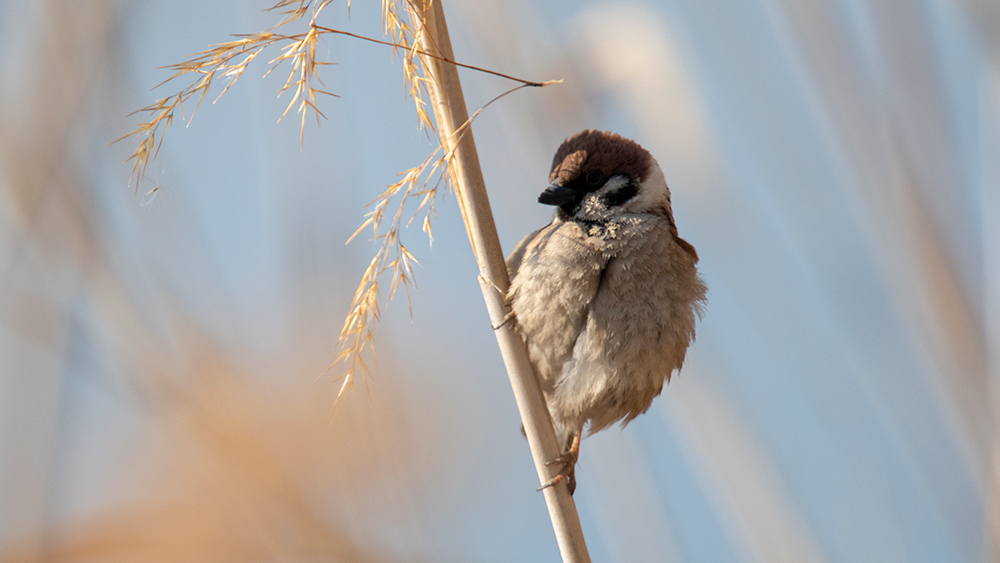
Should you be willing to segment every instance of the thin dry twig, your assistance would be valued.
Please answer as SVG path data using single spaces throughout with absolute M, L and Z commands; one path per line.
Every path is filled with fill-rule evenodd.
M 415 54 L 426 56 L 449 63 L 456 66 L 484 73 L 517 82 L 521 82 L 524 86 L 541 87 L 557 83 L 561 83 L 561 80 L 553 80 L 541 82 L 530 81 L 492 70 L 451 60 L 423 50 L 416 49 Z M 321 30 L 328 33 L 338 34 L 387 46 L 401 48 L 405 45 L 381 40 L 342 30 L 320 26 L 316 26 Z

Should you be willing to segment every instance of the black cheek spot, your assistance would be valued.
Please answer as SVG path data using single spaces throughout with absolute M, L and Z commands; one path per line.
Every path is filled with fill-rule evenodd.
M 609 208 L 610 207 L 620 206 L 634 197 L 638 192 L 637 187 L 632 181 L 617 190 L 609 193 L 604 198 Z

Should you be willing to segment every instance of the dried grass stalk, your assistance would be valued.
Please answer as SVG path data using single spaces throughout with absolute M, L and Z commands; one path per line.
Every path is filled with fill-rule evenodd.
M 534 460 L 540 483 L 547 482 L 557 470 L 545 462 L 554 459 L 561 453 L 555 435 L 549 413 L 521 337 L 510 323 L 504 322 L 510 312 L 504 297 L 509 286 L 509 278 L 493 219 L 472 133 L 467 127 L 469 119 L 456 66 L 442 61 L 455 60 L 440 0 L 414 0 L 410 5 L 422 50 L 439 56 L 423 58 L 440 139 L 447 153 L 454 155 L 448 168 L 460 203 L 464 221 L 479 265 L 482 290 L 497 338 L 510 379 Z M 550 487 L 543 490 L 564 563 L 581 563 L 590 561 L 573 498 L 566 487 Z

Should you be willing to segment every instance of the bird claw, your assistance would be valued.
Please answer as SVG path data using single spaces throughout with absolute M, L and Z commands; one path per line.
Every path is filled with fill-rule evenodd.
M 574 467 L 579 455 L 571 450 L 566 452 L 565 452 L 556 458 L 545 463 L 549 466 L 562 465 L 565 467 Z
M 571 447 L 565 452 L 556 458 L 547 462 L 547 466 L 562 465 L 559 472 L 536 490 L 539 491 L 557 485 L 565 481 L 570 494 L 574 493 L 576 487 L 575 474 L 575 466 L 578 460 L 579 454 L 579 437 L 575 436 Z
M 479 277 L 480 284 L 484 287 L 489 287 L 496 291 L 500 296 L 505 298 L 505 304 L 506 302 L 506 292 L 500 289 L 500 287 L 490 280 L 480 274 Z M 508 310 L 508 311 L 500 322 L 500 323 L 492 327 L 494 331 L 496 331 L 502 328 L 515 318 L 514 310 Z
M 575 491 L 576 486 L 575 473 L 575 463 L 564 465 L 558 474 L 536 489 L 536 491 L 541 491 L 545 489 L 559 484 L 565 481 L 567 485 L 568 491 L 572 496 Z
M 492 327 L 494 331 L 499 330 L 507 324 L 513 319 L 514 319 L 515 315 L 513 311 L 509 311 L 504 317 L 498 325 Z

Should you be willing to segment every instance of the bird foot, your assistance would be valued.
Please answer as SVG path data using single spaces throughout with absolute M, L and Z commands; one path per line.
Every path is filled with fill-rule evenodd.
M 565 481 L 570 494 L 574 493 L 576 487 L 575 474 L 575 466 L 578 460 L 580 439 L 579 436 L 574 436 L 571 446 L 568 450 L 556 458 L 545 463 L 550 466 L 558 465 L 562 466 L 558 474 L 553 477 L 536 490 L 539 491 L 559 484 Z
M 509 311 L 504 317 L 498 325 L 492 327 L 495 332 L 506 325 L 516 317 L 513 311 Z
M 571 496 L 575 490 L 576 485 L 575 476 L 575 464 L 577 459 L 577 455 L 570 455 L 568 452 L 547 463 L 546 465 L 555 465 L 562 464 L 560 472 L 537 489 L 538 492 L 566 481 Z
M 506 300 L 506 292 L 500 289 L 500 287 L 492 281 L 480 274 L 479 279 L 480 283 L 483 288 L 490 287 Z M 500 330 L 503 327 L 512 321 L 515 317 L 513 310 L 509 310 L 501 320 L 500 323 L 492 327 L 494 331 Z

